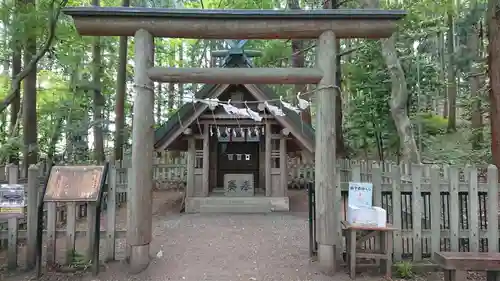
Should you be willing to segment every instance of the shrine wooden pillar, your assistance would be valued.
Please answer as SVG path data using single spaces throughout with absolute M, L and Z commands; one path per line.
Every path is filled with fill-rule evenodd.
M 134 122 L 132 130 L 132 166 L 128 184 L 130 193 L 128 197 L 130 204 L 126 207 L 130 209 L 127 230 L 127 248 L 126 255 L 130 271 L 134 273 L 140 272 L 148 266 L 150 261 L 150 244 L 152 237 L 152 193 L 153 179 L 154 123 L 154 102 L 153 81 L 150 80 L 147 74 L 147 70 L 153 66 L 154 46 L 153 36 L 145 30 L 141 29 L 135 33 L 135 56 L 134 79 L 136 92 L 133 109 Z
M 185 196 L 188 197 L 193 197 L 195 193 L 195 177 L 196 153 L 196 140 L 194 136 L 189 134 L 188 139 L 188 143 L 187 162 L 186 164 L 187 168 L 187 172 L 186 187 Z
M 210 129 L 208 124 L 205 124 L 203 128 L 203 153 L 202 157 L 203 172 L 202 178 L 203 176 L 202 184 L 203 184 L 202 188 L 202 192 L 203 196 L 207 197 L 209 194 L 209 183 L 210 185 L 209 178 L 210 168 L 209 153 L 210 155 L 209 144 L 210 140 L 209 131 Z
M 268 198 L 272 195 L 272 181 L 271 179 L 272 165 L 271 157 L 272 153 L 272 136 L 271 123 L 266 121 L 265 126 L 264 136 L 265 140 L 265 152 L 264 150 L 265 158 L 264 156 L 265 162 L 265 193 Z
M 288 171 L 287 166 L 288 162 L 287 155 L 287 140 L 289 132 L 286 128 L 282 130 L 282 135 L 281 135 L 279 147 L 280 151 L 279 157 L 280 161 L 280 191 L 279 196 L 282 197 L 286 197 L 287 195 L 288 179 Z
M 336 186 L 336 151 L 335 128 L 335 101 L 338 91 L 335 87 L 336 55 L 336 37 L 333 31 L 329 30 L 322 33 L 318 39 L 317 50 L 317 66 L 323 73 L 323 77 L 318 85 L 317 98 L 315 153 L 315 185 L 316 219 L 316 240 L 318 244 L 318 261 L 323 271 L 328 274 L 333 274 L 338 267 L 336 262 L 337 252 L 342 250 L 342 244 L 338 244 L 340 232 L 340 203 L 341 199 L 340 186 Z

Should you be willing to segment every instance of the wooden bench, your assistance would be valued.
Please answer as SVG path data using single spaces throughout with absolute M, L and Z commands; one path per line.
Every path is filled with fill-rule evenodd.
M 348 269 L 351 279 L 355 279 L 356 269 L 356 259 L 361 258 L 374 259 L 380 262 L 380 267 L 385 275 L 388 279 L 392 278 L 392 257 L 393 243 L 392 232 L 397 229 L 390 226 L 384 227 L 357 225 L 352 225 L 343 220 L 342 224 L 343 228 L 343 232 L 346 238 L 346 249 Z M 377 237 L 380 245 L 375 245 L 377 249 L 374 251 L 358 251 L 358 245 L 373 237 Z M 358 237 L 357 233 L 367 233 L 362 236 Z
M 435 252 L 433 256 L 433 261 L 443 269 L 445 281 L 467 281 L 467 271 L 487 271 L 487 281 L 500 281 L 500 253 L 478 252 Z

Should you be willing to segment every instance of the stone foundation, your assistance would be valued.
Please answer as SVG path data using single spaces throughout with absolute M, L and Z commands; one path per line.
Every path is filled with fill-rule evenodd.
M 258 213 L 281 212 L 289 212 L 289 197 L 223 197 L 213 196 L 215 197 L 194 197 L 186 198 L 186 213 Z

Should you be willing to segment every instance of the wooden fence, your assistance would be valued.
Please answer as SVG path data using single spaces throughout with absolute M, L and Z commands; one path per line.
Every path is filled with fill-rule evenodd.
M 394 255 L 395 261 L 410 258 L 414 261 L 419 261 L 437 251 L 468 251 L 472 252 L 485 251 L 497 252 L 499 243 L 498 210 L 498 172 L 496 167 L 492 165 L 485 168 L 480 168 L 471 166 L 463 167 L 420 165 L 393 165 L 385 163 L 371 163 L 350 161 L 347 167 L 340 167 L 340 175 L 339 179 L 344 201 L 344 206 L 347 206 L 347 199 L 348 181 L 372 182 L 374 187 L 374 205 L 381 206 L 387 210 L 388 222 L 398 229 L 394 234 Z M 366 247 L 372 248 L 374 244 L 372 240 Z
M 30 268 L 34 266 L 35 258 L 35 241 L 37 225 L 44 227 L 44 235 L 46 239 L 47 251 L 46 255 L 48 264 L 56 262 L 56 241 L 60 243 L 66 241 L 66 255 L 62 259 L 62 264 L 70 263 L 75 252 L 75 239 L 83 236 L 91 238 L 85 234 L 92 226 L 87 224 L 93 221 L 93 213 L 88 211 L 86 203 L 46 203 L 43 221 L 39 223 L 36 215 L 37 209 L 37 203 L 39 199 L 48 174 L 48 167 L 42 163 L 31 166 L 28 172 L 28 178 L 21 178 L 18 166 L 12 165 L 0 166 L 0 184 L 24 184 L 26 189 L 28 202 L 26 219 L 12 219 L 7 222 L 0 221 L 0 251 L 7 248 L 7 265 L 9 269 L 14 269 L 19 265 L 18 258 L 18 253 L 21 248 L 25 263 L 24 267 Z M 126 202 L 127 184 L 127 177 L 130 163 L 118 161 L 110 165 L 109 174 L 106 182 L 107 188 L 104 198 L 104 220 L 107 224 L 101 226 L 101 238 L 106 240 L 105 260 L 115 260 L 115 239 L 124 237 L 125 230 L 117 228 L 116 221 L 117 207 Z M 173 164 L 165 164 L 161 159 L 156 161 L 154 168 L 155 185 L 157 189 L 183 188 L 185 180 L 185 164 L 179 160 Z M 25 246 L 19 248 L 19 242 L 24 242 Z M 90 249 L 86 254 L 90 257 Z
M 341 187 L 344 201 L 347 200 L 348 181 L 365 181 L 372 182 L 374 186 L 374 204 L 386 208 L 388 215 L 388 221 L 398 229 L 394 234 L 394 246 L 395 260 L 410 258 L 415 261 L 422 260 L 435 251 L 498 251 L 499 240 L 498 205 L 498 171 L 493 165 L 485 168 L 471 166 L 463 167 L 416 165 L 338 160 L 338 183 Z M 17 239 L 26 240 L 25 252 L 28 269 L 34 260 L 32 237 L 38 223 L 32 224 L 33 206 L 37 200 L 30 199 L 40 193 L 44 167 L 31 166 L 28 174 L 28 180 L 19 178 L 17 182 L 27 182 L 28 202 L 27 220 L 19 226 L 13 222 L 9 222 L 9 230 L 0 231 L 0 239 L 8 239 L 9 268 L 17 267 Z M 43 224 L 48 247 L 48 261 L 53 263 L 56 238 L 63 237 L 68 241 L 67 256 L 63 262 L 69 263 L 70 250 L 74 249 L 74 238 L 85 234 L 87 230 L 75 228 L 79 218 L 85 217 L 85 212 L 72 203 L 58 206 L 47 204 L 47 209 Z M 109 176 L 105 218 L 105 224 L 101 229 L 104 248 L 105 261 L 115 259 L 115 238 L 123 237 L 124 231 L 116 229 L 116 215 L 118 202 L 125 199 L 129 164 L 124 161 L 115 163 L 111 167 Z M 157 183 L 167 183 L 169 188 L 182 186 L 185 179 L 185 164 L 180 161 L 168 164 L 159 159 L 155 165 L 154 177 Z M 291 162 L 289 171 L 292 179 L 314 180 L 313 164 Z M 370 241 L 365 247 L 372 247 L 374 243 Z M 11 172 L 5 178 L 15 178 Z M 8 170 L 16 171 L 12 165 Z M 0 184 L 3 173 L 0 172 Z

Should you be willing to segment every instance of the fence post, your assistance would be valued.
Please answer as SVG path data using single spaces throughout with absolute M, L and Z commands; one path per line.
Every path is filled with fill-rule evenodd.
M 17 218 L 9 218 L 8 221 L 8 251 L 7 255 L 8 265 L 8 269 L 13 270 L 17 269 L 17 255 L 18 251 L 17 247 L 18 235 L 18 223 Z M 17 184 L 18 182 L 19 171 L 17 166 L 13 164 L 9 164 L 7 168 L 8 174 L 8 178 L 9 184 Z
M 382 204 L 382 171 L 380 165 L 376 162 L 372 162 L 371 165 L 371 181 L 373 185 L 372 191 L 373 191 L 372 195 L 373 203 L 374 206 L 383 207 Z M 380 237 L 376 236 L 374 240 L 376 246 L 380 245 Z M 381 261 L 377 261 L 377 264 L 381 266 L 386 266 L 384 265 L 380 265 Z
M 351 172 L 351 181 L 356 182 L 361 182 L 361 164 L 360 166 L 359 162 L 355 162 L 350 166 L 352 167 Z
M 430 206 L 431 234 L 431 253 L 438 252 L 441 250 L 441 222 L 442 218 L 441 209 L 442 200 L 441 191 L 441 182 L 440 167 L 437 165 L 432 165 L 430 173 L 431 194 L 430 195 Z
M 478 175 L 476 167 L 469 166 L 465 169 L 469 171 L 469 215 L 469 252 L 479 252 L 479 208 L 478 184 Z
M 412 211 L 413 245 L 413 261 L 422 261 L 422 212 L 423 209 L 422 204 L 423 200 L 421 191 L 422 166 L 421 164 L 411 164 L 412 197 Z
M 115 166 L 111 166 L 109 170 L 108 176 L 107 206 L 106 213 L 107 219 L 106 217 L 107 224 L 106 228 L 107 232 L 106 251 L 106 261 L 111 261 L 115 259 L 115 240 L 116 216 L 116 206 L 117 184 L 117 170 Z
M 393 232 L 393 241 L 394 251 L 393 249 L 394 257 L 394 261 L 401 261 L 403 252 L 403 243 L 401 231 L 402 229 L 402 219 L 401 215 L 402 213 L 401 190 L 401 166 L 393 165 L 391 169 L 392 185 L 392 211 L 393 219 L 392 223 L 394 228 L 397 230 Z
M 2 181 L 6 180 L 6 166 L 1 166 L 0 164 L 0 181 Z
M 7 167 L 7 177 L 9 184 L 16 184 L 18 183 L 19 175 L 19 170 L 17 165 L 13 164 L 8 164 Z
M 39 170 L 36 165 L 30 165 L 28 172 L 27 195 L 27 239 L 26 262 L 26 266 L 28 270 L 33 268 L 36 263 L 36 244 L 38 225 L 39 225 L 38 218 L 38 204 L 39 184 L 38 178 Z
M 488 191 L 487 212 L 488 250 L 490 252 L 497 252 L 498 250 L 498 212 L 498 171 L 496 165 L 488 165 L 488 174 L 487 179 Z
M 460 249 L 459 237 L 460 225 L 460 216 L 461 212 L 460 208 L 459 185 L 459 171 L 457 167 L 449 167 L 449 203 L 450 209 L 449 207 L 450 242 L 450 250 L 457 253 Z

